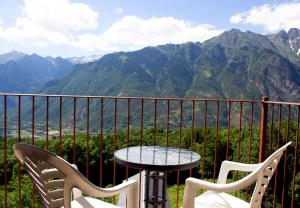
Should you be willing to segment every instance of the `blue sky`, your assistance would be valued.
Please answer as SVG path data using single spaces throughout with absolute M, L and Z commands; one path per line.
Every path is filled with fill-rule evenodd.
M 232 28 L 237 28 L 243 31 L 249 30 L 259 33 L 275 33 L 282 29 L 287 30 L 292 27 L 300 28 L 300 1 L 254 0 L 249 1 L 243 0 L 211 0 L 207 1 L 201 0 L 154 0 L 148 1 L 132 0 L 5 0 L 0 0 L 0 54 L 15 50 L 21 51 L 29 54 L 36 53 L 44 56 L 49 55 L 66 57 L 108 53 L 116 51 L 130 51 L 139 49 L 149 45 L 157 45 L 169 43 L 182 43 L 190 41 L 204 41 L 223 32 Z

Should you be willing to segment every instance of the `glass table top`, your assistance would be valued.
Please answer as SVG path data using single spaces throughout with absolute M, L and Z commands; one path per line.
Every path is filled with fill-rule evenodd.
M 172 147 L 150 146 L 133 146 L 135 147 L 130 147 L 119 150 L 114 153 L 114 156 L 117 162 L 123 165 L 128 165 L 129 167 L 148 170 L 156 170 L 160 171 L 175 170 L 182 170 L 192 168 L 198 166 L 200 161 L 200 155 L 195 152 L 180 148 Z

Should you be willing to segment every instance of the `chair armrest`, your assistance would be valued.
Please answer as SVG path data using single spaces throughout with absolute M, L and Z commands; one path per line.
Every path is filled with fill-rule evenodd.
M 252 172 L 261 166 L 261 164 L 247 164 L 235 162 L 225 160 L 225 161 L 222 162 L 218 178 L 217 183 L 220 184 L 225 184 L 227 179 L 228 174 L 229 172 L 234 170 L 238 171 L 247 172 Z
M 196 196 L 196 193 L 198 189 L 209 190 L 217 192 L 232 192 L 243 189 L 247 187 L 254 182 L 255 182 L 256 178 L 256 174 L 252 174 L 254 175 L 248 176 L 235 182 L 226 184 L 218 184 L 209 182 L 194 178 L 191 177 L 186 180 L 185 185 L 183 200 L 183 204 L 182 208 L 194 208 L 194 200 Z
M 77 188 L 73 188 L 72 191 L 73 199 L 76 199 L 82 197 L 82 191 L 81 190 Z M 78 170 L 78 168 L 76 164 L 71 164 L 71 166 L 77 170 Z
M 91 196 L 96 197 L 108 197 L 113 196 L 119 194 L 122 192 L 126 193 L 127 199 L 127 207 L 137 208 L 138 206 L 138 194 L 139 196 L 138 187 L 138 181 L 134 180 L 129 180 L 113 187 L 108 188 L 104 188 L 98 187 L 86 180 L 79 180 L 79 182 L 75 184 L 75 187 L 79 189 L 84 193 Z
M 116 195 L 122 192 L 126 193 L 127 199 L 127 206 L 131 208 L 138 208 L 138 194 L 139 196 L 138 187 L 138 181 L 134 180 L 129 180 L 123 183 L 113 187 L 109 188 L 102 188 L 97 186 L 92 183 L 70 164 L 61 158 L 60 159 L 57 165 L 63 167 L 61 171 L 65 174 L 65 179 L 63 191 L 64 199 L 64 208 L 71 208 L 71 193 L 73 188 L 77 188 L 81 190 L 81 192 L 94 197 L 108 197 Z
M 122 192 L 127 192 L 129 191 L 136 186 L 138 186 L 138 182 L 134 180 L 129 180 L 125 182 L 124 182 L 113 187 L 107 188 L 102 188 L 101 192 L 102 192 L 100 197 L 104 197 L 113 196 Z M 100 196 L 95 196 L 98 197 Z

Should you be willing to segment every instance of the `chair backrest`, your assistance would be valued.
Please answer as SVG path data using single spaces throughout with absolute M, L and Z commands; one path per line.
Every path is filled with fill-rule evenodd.
M 270 181 L 275 172 L 281 157 L 286 149 L 292 142 L 289 142 L 276 151 L 265 160 L 265 161 L 261 163 L 261 165 L 257 171 L 255 171 L 257 175 L 257 180 L 253 194 L 250 203 L 250 207 L 253 208 L 260 208 L 263 196 Z
M 80 174 L 76 169 L 71 166 L 68 162 L 58 156 L 55 155 L 44 150 L 31 145 L 23 144 L 14 144 L 14 151 L 16 156 L 21 163 L 25 165 L 28 174 L 32 182 L 37 189 L 43 203 L 43 207 L 52 208 L 56 208 L 64 206 L 64 194 L 65 182 L 66 176 L 70 173 Z M 67 198 L 71 201 L 70 194 Z M 71 188 L 67 191 L 71 192 Z

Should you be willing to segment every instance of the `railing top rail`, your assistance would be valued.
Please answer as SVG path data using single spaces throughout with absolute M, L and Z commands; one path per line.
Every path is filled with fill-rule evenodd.
M 15 93 L 0 93 L 0 96 L 27 96 L 46 97 L 58 97 L 77 98 L 96 98 L 115 99 L 135 99 L 142 100 L 140 99 L 147 100 L 160 100 L 165 101 L 163 100 L 180 101 L 200 101 L 219 102 L 241 102 L 254 103 L 258 103 L 262 101 L 254 100 L 250 100 L 230 99 L 217 99 L 201 98 L 203 99 L 195 98 L 171 98 L 151 97 L 141 97 L 121 96 L 97 96 L 77 95 L 66 95 L 46 94 L 31 94 L 33 93 L 28 94 L 24 93 L 25 94 Z
M 300 106 L 300 102 L 296 103 L 298 102 L 289 102 L 275 101 L 265 101 L 265 103 L 270 104 L 286 105 L 289 105 Z
M 155 100 L 168 101 L 166 100 L 175 101 L 198 101 L 202 102 L 206 101 L 211 102 L 234 102 L 253 103 L 260 103 L 263 101 L 259 100 L 251 100 L 231 99 L 220 99 L 214 98 L 216 99 L 206 98 L 186 98 L 166 97 L 147 97 L 127 96 L 105 96 L 75 95 L 70 95 L 60 94 L 62 95 L 54 94 L 46 94 L 26 93 L 7 93 L 3 92 L 5 93 L 0 93 L 0 96 L 22 96 L 26 97 L 26 96 L 47 97 L 56 97 L 77 98 L 94 98 L 115 99 L 133 99 L 142 100 L 140 99 L 147 100 Z M 264 103 L 271 104 L 285 105 L 289 105 L 300 106 L 300 102 L 294 102 L 274 101 L 264 101 Z

